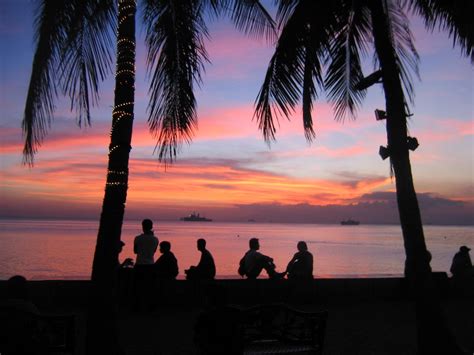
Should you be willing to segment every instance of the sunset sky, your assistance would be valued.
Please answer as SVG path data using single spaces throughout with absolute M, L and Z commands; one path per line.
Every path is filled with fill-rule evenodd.
M 395 185 L 390 176 L 388 160 L 382 161 L 378 154 L 379 145 L 386 145 L 385 123 L 374 120 L 374 108 L 384 109 L 384 101 L 380 86 L 372 86 L 356 120 L 335 121 L 332 109 L 322 94 L 313 109 L 317 139 L 310 145 L 304 139 L 300 111 L 295 112 L 291 121 L 281 120 L 276 142 L 268 146 L 252 117 L 256 98 L 272 51 L 270 44 L 243 36 L 224 20 L 210 24 L 210 40 L 206 43 L 211 63 L 206 66 L 202 88 L 196 88 L 198 107 L 199 127 L 191 144 L 183 146 L 176 162 L 165 170 L 154 153 L 155 143 L 147 128 L 148 85 L 142 31 L 138 30 L 136 98 L 126 219 L 150 217 L 156 220 L 174 220 L 195 210 L 218 221 L 245 221 L 250 218 L 262 221 L 335 223 L 344 218 L 353 217 L 367 223 L 398 223 L 394 195 Z M 21 123 L 33 56 L 33 4 L 25 0 L 1 0 L 0 5 L 0 199 L 0 217 L 29 218 L 77 218 L 98 219 L 104 188 L 113 94 L 113 75 L 101 87 L 100 104 L 92 110 L 92 126 L 79 129 L 66 99 L 59 98 L 53 125 L 31 168 L 22 164 L 22 142 Z M 474 224 L 474 145 L 473 136 L 474 78 L 471 64 L 443 33 L 427 33 L 419 20 L 413 18 L 412 27 L 421 60 L 420 65 L 421 81 L 415 81 L 416 101 L 409 124 L 410 134 L 418 138 L 420 146 L 411 156 L 415 184 L 419 197 L 424 222 L 447 224 Z M 366 74 L 372 70 L 369 57 Z

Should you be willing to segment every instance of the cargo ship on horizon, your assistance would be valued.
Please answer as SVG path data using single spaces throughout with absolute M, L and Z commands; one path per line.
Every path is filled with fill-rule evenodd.
M 343 225 L 359 225 L 360 223 L 360 221 L 352 220 L 350 217 L 349 219 L 341 221 L 340 224 Z
M 190 216 L 182 217 L 179 219 L 182 221 L 201 222 L 210 222 L 213 220 L 202 216 L 201 217 L 199 213 L 194 212 L 189 215 Z

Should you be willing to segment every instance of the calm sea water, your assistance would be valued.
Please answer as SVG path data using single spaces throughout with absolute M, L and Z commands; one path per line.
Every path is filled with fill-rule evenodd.
M 185 268 L 197 263 L 200 255 L 196 248 L 196 239 L 202 237 L 207 239 L 209 249 L 215 258 L 218 278 L 239 277 L 236 272 L 240 258 L 247 251 L 249 237 L 259 237 L 261 246 L 261 252 L 273 257 L 278 270 L 284 270 L 296 249 L 296 242 L 304 239 L 315 258 L 314 273 L 316 277 L 363 277 L 394 276 L 403 274 L 404 252 L 400 226 L 372 225 L 346 226 L 332 225 L 299 224 L 160 222 L 155 224 L 155 233 L 161 241 L 166 240 L 171 242 L 173 251 L 178 259 L 180 271 L 179 277 L 183 277 Z M 89 279 L 98 225 L 96 221 L 22 220 L 0 220 L 0 279 L 6 279 L 15 274 L 21 274 L 30 279 Z M 425 234 L 428 247 L 433 256 L 432 267 L 434 271 L 448 271 L 453 256 L 461 244 L 474 247 L 474 226 L 425 226 Z M 122 239 L 126 244 L 120 258 L 133 257 L 133 238 L 142 231 L 140 221 L 126 221 L 123 227 Z

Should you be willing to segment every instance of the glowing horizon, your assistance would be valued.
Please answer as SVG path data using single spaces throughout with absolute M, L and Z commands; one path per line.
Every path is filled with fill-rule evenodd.
M 322 95 L 313 109 L 317 138 L 311 145 L 306 142 L 302 131 L 301 114 L 297 109 L 290 121 L 280 119 L 276 142 L 267 145 L 253 120 L 253 102 L 261 85 L 271 52 L 271 46 L 263 42 L 247 38 L 223 21 L 211 25 L 211 39 L 207 45 L 212 64 L 206 66 L 202 88 L 196 88 L 199 122 L 192 144 L 183 146 L 175 164 L 165 169 L 153 154 L 155 143 L 146 126 L 147 86 L 145 79 L 145 51 L 141 43 L 137 51 L 137 82 L 135 122 L 132 143 L 127 214 L 137 217 L 148 208 L 158 210 L 169 219 L 198 208 L 232 220 L 240 206 L 268 207 L 267 215 L 271 217 L 271 206 L 310 206 L 307 211 L 316 206 L 350 206 L 382 193 L 393 193 L 395 186 L 390 177 L 388 160 L 382 161 L 378 155 L 378 146 L 386 144 L 385 124 L 374 120 L 373 110 L 385 106 L 381 88 L 371 88 L 355 121 L 336 122 L 332 110 Z M 103 195 L 114 83 L 109 80 L 102 85 L 100 105 L 92 110 L 93 126 L 82 130 L 76 128 L 66 100 L 59 100 L 52 128 L 36 155 L 34 168 L 21 165 L 22 138 L 20 126 L 32 62 L 32 6 L 28 5 L 28 11 L 11 0 L 1 3 L 5 23 L 0 27 L 2 52 L 1 111 L 2 117 L 0 138 L 2 207 L 0 217 L 18 217 L 53 216 L 63 212 L 67 216 L 98 216 Z M 418 137 L 421 145 L 411 156 L 416 189 L 420 196 L 431 196 L 445 201 L 440 210 L 455 202 L 462 203 L 459 214 L 474 211 L 473 114 L 473 73 L 468 58 L 459 58 L 459 49 L 453 49 L 447 36 L 437 33 L 429 36 L 416 20 L 413 25 L 421 58 L 420 68 L 423 81 L 415 83 L 416 96 L 415 115 L 409 122 L 410 135 Z M 474 224 L 474 217 L 466 217 L 466 223 Z M 241 213 L 238 218 L 245 220 L 247 214 Z

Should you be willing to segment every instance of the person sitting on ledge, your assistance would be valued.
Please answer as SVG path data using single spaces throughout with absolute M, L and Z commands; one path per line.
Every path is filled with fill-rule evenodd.
M 166 241 L 162 241 L 159 245 L 159 249 L 161 254 L 162 254 L 154 264 L 154 268 L 156 276 L 160 279 L 175 279 L 179 272 L 177 259 L 171 251 L 171 246 L 170 242 Z
M 134 262 L 132 258 L 126 258 L 121 264 L 120 262 L 117 256 L 117 260 L 118 268 L 133 268 L 134 264 Z M 125 244 L 124 242 L 120 240 L 118 243 L 118 256 L 123 250 L 123 246 L 124 248 Z
M 472 262 L 469 253 L 471 249 L 463 245 L 455 255 L 453 258 L 452 263 L 450 270 L 454 278 L 465 278 L 474 276 L 474 270 Z
M 285 273 L 279 273 L 275 271 L 275 265 L 272 258 L 268 256 L 262 254 L 258 251 L 260 247 L 258 238 L 251 238 L 249 241 L 249 249 L 241 260 L 240 260 L 238 272 L 241 276 L 245 276 L 249 279 L 256 279 L 260 274 L 263 268 L 267 272 L 268 276 L 273 279 L 280 279 L 284 277 Z
M 313 256 L 308 250 L 307 244 L 303 241 L 298 241 L 297 246 L 298 251 L 293 257 L 288 264 L 286 271 L 288 275 L 288 279 L 299 280 L 308 280 L 313 279 Z
M 215 265 L 214 260 L 211 254 L 206 248 L 206 240 L 201 238 L 197 240 L 197 248 L 201 253 L 201 257 L 199 262 L 197 266 L 191 266 L 189 269 L 185 270 L 186 278 L 188 280 L 209 280 L 214 279 L 216 273 L 216 269 Z

